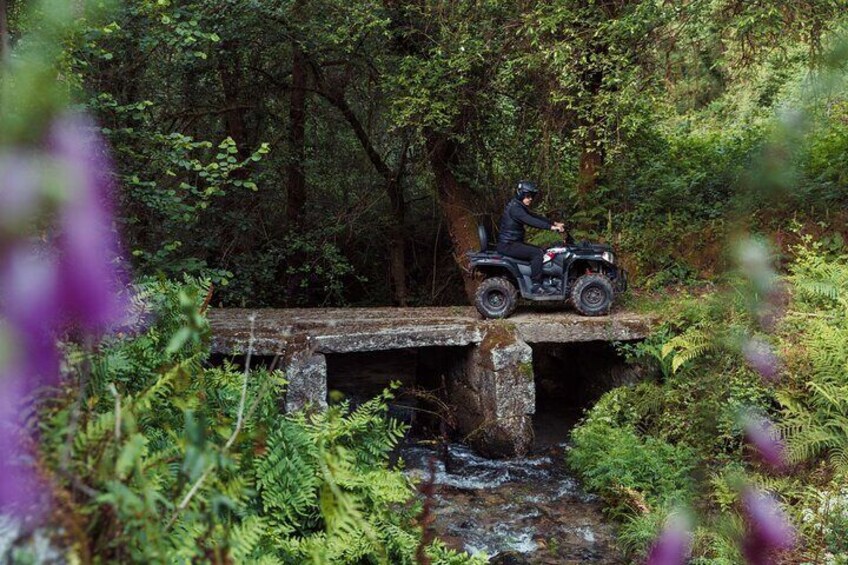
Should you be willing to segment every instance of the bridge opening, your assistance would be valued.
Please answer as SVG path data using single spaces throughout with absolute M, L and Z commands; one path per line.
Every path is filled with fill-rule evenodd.
M 534 377 L 536 392 L 536 403 L 534 419 L 535 449 L 544 449 L 566 442 L 571 430 L 604 393 L 616 387 L 635 382 L 639 379 L 638 368 L 629 364 L 610 342 L 600 341 L 573 343 L 544 343 L 532 344 Z
M 389 415 L 410 425 L 412 437 L 438 437 L 451 430 L 445 428 L 446 408 L 450 406 L 446 385 L 454 371 L 461 370 L 468 351 L 467 347 L 422 347 L 395 350 L 336 354 L 327 354 L 327 387 L 330 404 L 348 399 L 354 408 L 378 395 L 394 381 L 401 382 L 401 387 L 394 392 L 395 398 L 389 405 Z

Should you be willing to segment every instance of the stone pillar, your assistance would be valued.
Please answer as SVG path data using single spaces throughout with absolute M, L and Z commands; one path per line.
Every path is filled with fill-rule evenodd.
M 459 431 L 475 450 L 488 457 L 519 457 L 526 454 L 534 441 L 532 417 L 535 411 L 535 387 L 532 362 L 532 350 L 530 346 L 516 337 L 508 327 L 492 325 L 488 330 L 482 342 L 470 350 L 464 371 L 450 379 L 450 399 L 456 410 Z
M 327 367 L 325 355 L 306 349 L 299 349 L 287 356 L 285 376 L 288 382 L 285 398 L 285 413 L 291 413 L 309 407 L 314 409 L 323 410 L 327 408 Z

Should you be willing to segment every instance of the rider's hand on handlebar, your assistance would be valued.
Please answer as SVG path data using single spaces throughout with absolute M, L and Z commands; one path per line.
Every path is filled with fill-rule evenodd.
M 555 222 L 551 227 L 551 231 L 556 231 L 562 233 L 566 232 L 565 231 L 564 224 L 561 222 Z

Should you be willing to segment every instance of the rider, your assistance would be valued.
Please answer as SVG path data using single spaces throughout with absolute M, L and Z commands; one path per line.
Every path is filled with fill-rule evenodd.
M 499 253 L 522 260 L 530 260 L 532 287 L 531 293 L 536 294 L 554 294 L 555 290 L 542 287 L 542 278 L 543 250 L 538 247 L 524 243 L 525 225 L 541 229 L 564 232 L 564 224 L 559 222 L 553 222 L 528 210 L 534 200 L 538 195 L 539 191 L 534 182 L 523 180 L 518 183 L 515 196 L 507 203 L 500 223 L 499 242 L 497 248 Z

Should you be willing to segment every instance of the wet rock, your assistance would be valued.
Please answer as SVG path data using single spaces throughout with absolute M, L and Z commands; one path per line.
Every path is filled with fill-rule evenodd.
M 511 551 L 500 553 L 490 560 L 490 564 L 495 565 L 522 565 L 527 563 L 527 557 L 520 553 Z

